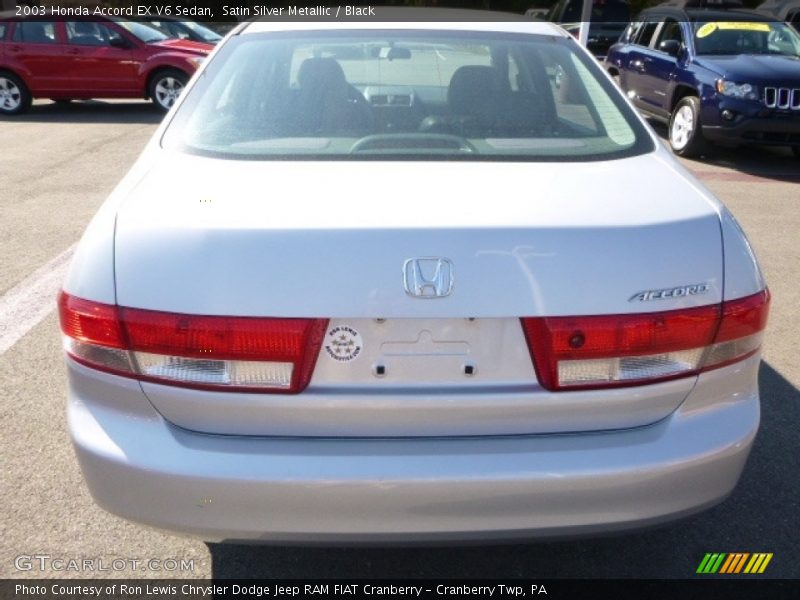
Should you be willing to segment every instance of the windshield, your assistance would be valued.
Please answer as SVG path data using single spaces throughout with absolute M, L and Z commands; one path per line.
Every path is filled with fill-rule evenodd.
M 189 29 L 205 41 L 210 42 L 217 42 L 222 39 L 222 36 L 210 29 L 200 24 L 193 21 L 181 21 L 182 25 Z
M 221 36 L 215 32 L 197 23 L 190 21 L 152 20 L 147 22 L 147 25 L 156 29 L 170 38 L 181 39 L 197 39 L 211 43 L 215 43 L 221 40 Z
M 137 22 L 129 21 L 117 21 L 118 24 L 145 43 L 151 43 L 168 39 L 167 36 L 152 27 Z
M 363 159 L 368 157 L 430 159 L 554 159 L 593 160 L 626 156 L 651 150 L 654 144 L 639 120 L 594 63 L 577 51 L 574 41 L 546 36 L 457 32 L 367 31 L 349 32 L 246 34 L 231 39 L 205 70 L 165 134 L 163 146 L 189 152 L 231 158 L 278 158 Z
M 694 24 L 696 53 L 702 55 L 770 54 L 786 55 L 800 57 L 800 37 L 789 27 L 782 23 L 772 22 L 699 22 Z

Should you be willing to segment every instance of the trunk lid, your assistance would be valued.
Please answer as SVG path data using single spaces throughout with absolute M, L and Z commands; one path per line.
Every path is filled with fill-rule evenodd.
M 694 378 L 626 389 L 551 393 L 539 387 L 519 321 L 522 316 L 594 315 L 660 311 L 721 302 L 722 250 L 718 210 L 694 184 L 657 153 L 621 161 L 586 163 L 333 162 L 265 162 L 216 160 L 166 153 L 121 207 L 117 219 L 115 261 L 118 304 L 143 309 L 211 315 L 331 318 L 330 327 L 357 329 L 363 350 L 356 360 L 335 361 L 322 350 L 309 388 L 298 396 L 198 391 L 144 382 L 146 395 L 171 422 L 194 430 L 231 434 L 384 436 L 518 434 L 630 427 L 654 422 L 676 409 L 692 388 Z M 432 299 L 413 298 L 404 288 L 404 265 L 408 259 L 437 257 L 451 260 L 454 284 L 450 296 Z M 641 292 L 706 283 L 707 293 L 643 302 L 631 299 Z M 476 373 L 464 375 L 466 364 L 478 364 Z M 386 375 L 375 375 L 379 364 L 389 366 Z

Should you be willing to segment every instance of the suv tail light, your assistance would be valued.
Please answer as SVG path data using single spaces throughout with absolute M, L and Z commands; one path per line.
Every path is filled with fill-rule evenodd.
M 296 393 L 305 389 L 311 378 L 327 324 L 326 319 L 306 319 L 206 316 L 178 314 L 129 308 L 98 303 L 74 297 L 62 292 L 58 301 L 61 325 L 65 338 L 65 350 L 75 360 L 89 367 L 143 380 L 202 389 Z
M 693 375 L 706 370 L 718 368 L 749 357 L 759 349 L 766 324 L 770 297 L 765 290 L 757 294 L 717 305 L 656 313 L 594 316 L 523 318 L 522 323 L 528 345 L 540 383 L 548 390 L 585 389 L 638 385 Z

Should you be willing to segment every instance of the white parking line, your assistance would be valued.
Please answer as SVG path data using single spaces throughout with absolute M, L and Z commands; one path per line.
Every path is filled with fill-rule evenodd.
M 10 348 L 48 315 L 56 307 L 56 296 L 61 286 L 75 247 L 73 245 L 32 273 L 0 298 L 0 356 Z

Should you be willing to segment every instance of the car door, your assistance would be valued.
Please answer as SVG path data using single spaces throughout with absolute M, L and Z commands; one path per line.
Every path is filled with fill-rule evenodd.
M 647 110 L 664 117 L 669 114 L 669 99 L 677 77 L 677 72 L 684 59 L 685 54 L 680 54 L 676 57 L 665 51 L 662 46 L 665 42 L 677 42 L 681 48 L 685 47 L 683 34 L 680 22 L 673 18 L 666 18 L 657 31 L 649 48 L 643 51 L 643 66 L 640 77 L 642 94 L 641 101 Z
M 82 95 L 89 96 L 130 94 L 137 89 L 136 70 L 132 54 L 132 45 L 123 34 L 112 25 L 107 23 L 86 21 L 68 21 L 64 24 L 67 43 L 66 53 L 69 60 L 69 69 L 70 77 Z
M 64 70 L 64 48 L 58 35 L 56 22 L 34 20 L 14 21 L 11 37 L 6 47 L 6 60 L 18 69 L 34 96 L 60 91 L 66 87 L 68 79 Z
M 636 31 L 631 34 L 628 50 L 620 66 L 621 74 L 621 84 L 634 104 L 641 107 L 643 103 L 642 97 L 646 96 L 644 90 L 645 82 L 643 78 L 646 68 L 646 60 L 649 54 L 648 47 L 659 26 L 659 22 L 649 17 L 636 26 Z

